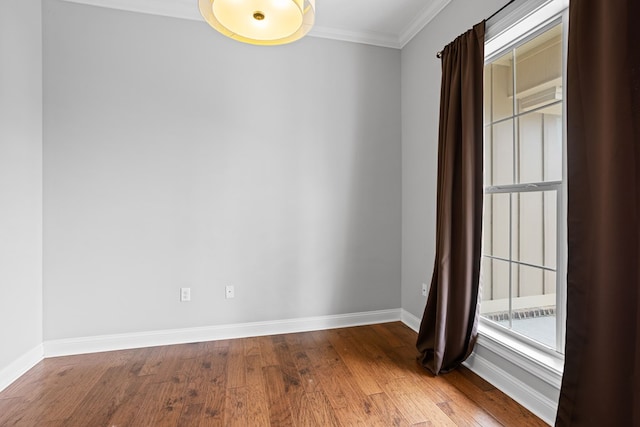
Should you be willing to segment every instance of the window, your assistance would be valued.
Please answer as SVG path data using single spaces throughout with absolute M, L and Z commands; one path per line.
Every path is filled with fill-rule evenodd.
M 565 255 L 565 228 L 563 168 L 564 137 L 563 64 L 564 39 L 562 17 L 557 17 L 516 38 L 486 58 L 484 75 L 485 183 L 482 269 L 482 300 L 480 311 L 483 324 L 505 329 L 538 347 L 562 353 L 564 345 Z

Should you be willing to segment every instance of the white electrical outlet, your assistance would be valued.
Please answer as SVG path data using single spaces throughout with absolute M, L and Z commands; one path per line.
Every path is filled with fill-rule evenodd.
M 187 302 L 191 300 L 191 292 L 190 288 L 181 288 L 180 291 L 180 301 L 183 302 Z
M 422 286 L 422 294 L 423 296 L 427 296 L 428 288 L 427 284 L 423 283 Z
M 225 298 L 228 299 L 234 298 L 235 294 L 233 285 L 227 285 L 225 289 Z

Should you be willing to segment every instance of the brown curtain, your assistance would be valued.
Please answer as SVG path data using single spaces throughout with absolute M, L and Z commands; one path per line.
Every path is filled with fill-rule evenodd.
M 483 192 L 483 91 L 484 35 L 485 25 L 483 21 L 445 47 L 442 53 L 442 77 L 440 107 L 438 169 L 436 252 L 432 282 L 417 341 L 421 364 L 437 375 L 452 370 L 461 364 L 471 352 L 475 343 L 481 249 L 481 239 Z
M 557 426 L 640 426 L 640 111 L 640 0 L 571 0 L 570 5 L 567 88 L 568 158 L 568 280 L 565 366 L 557 417 Z

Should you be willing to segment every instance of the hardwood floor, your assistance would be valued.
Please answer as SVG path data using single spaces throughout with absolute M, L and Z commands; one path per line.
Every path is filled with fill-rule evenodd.
M 544 422 L 465 368 L 446 375 L 433 377 L 417 364 L 415 346 L 416 334 L 400 322 L 376 325 L 303 333 L 178 345 L 45 359 L 0 394 L 0 426 L 243 426 L 546 426 Z

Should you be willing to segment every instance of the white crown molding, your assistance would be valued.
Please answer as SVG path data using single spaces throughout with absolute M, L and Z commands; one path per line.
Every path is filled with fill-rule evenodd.
M 410 41 L 433 19 L 452 1 L 450 0 L 434 0 L 427 5 L 410 23 L 400 35 L 398 39 L 398 43 L 401 49 Z
M 44 354 L 43 345 L 39 344 L 31 350 L 24 354 L 0 371 L 0 392 L 6 388 L 17 379 L 42 360 Z
M 397 49 L 402 48 L 397 38 L 393 35 L 375 32 L 353 31 L 327 27 L 317 26 L 316 24 L 308 34 L 308 36 L 357 43 Z
M 397 49 L 401 49 L 407 43 L 452 0 L 435 0 L 427 6 L 411 21 L 406 29 L 399 35 L 368 31 L 356 31 L 315 25 L 308 35 L 313 37 L 344 41 Z M 200 21 L 204 21 L 198 9 L 195 0 L 174 0 L 170 1 L 156 0 L 62 0 L 67 2 L 155 15 Z
M 65 0 L 63 1 L 87 5 L 128 11 L 156 15 L 186 19 L 204 21 L 199 11 L 195 0 L 175 0 L 169 1 L 147 0 Z
M 179 329 L 96 336 L 44 341 L 44 357 L 52 357 L 118 350 L 209 341 L 218 340 L 302 332 L 392 322 L 401 320 L 401 309 L 384 310 L 337 315 L 235 324 Z

